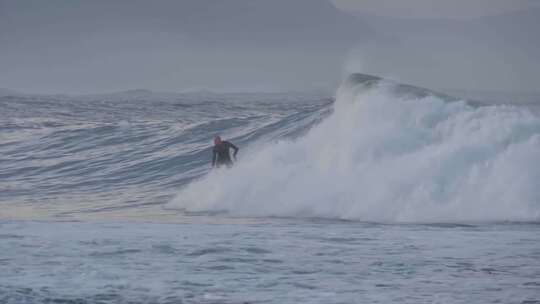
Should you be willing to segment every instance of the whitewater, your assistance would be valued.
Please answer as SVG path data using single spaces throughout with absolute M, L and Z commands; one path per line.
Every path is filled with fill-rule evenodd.
M 215 93 L 209 92 L 159 93 L 143 90 L 85 96 L 6 94 L 0 96 L 0 303 L 448 303 L 540 303 L 540 112 L 538 106 L 466 100 L 365 74 L 352 74 L 335 93 Z M 212 138 L 217 134 L 241 147 L 236 164 L 230 169 L 211 169 Z
M 452 222 L 475 221 L 538 221 L 540 217 L 540 192 L 537 187 L 540 176 L 540 167 L 535 165 L 540 154 L 540 119 L 529 109 L 502 105 L 484 107 L 438 95 L 410 87 L 395 85 L 358 75 L 349 79 L 338 92 L 332 115 L 314 127 L 304 136 L 295 140 L 280 139 L 253 151 L 233 169 L 216 171 L 189 185 L 180 192 L 172 205 L 190 211 L 220 211 L 239 216 L 289 216 L 346 219 L 385 222 Z

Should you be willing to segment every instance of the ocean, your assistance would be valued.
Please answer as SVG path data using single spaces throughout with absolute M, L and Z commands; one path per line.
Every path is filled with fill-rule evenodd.
M 540 303 L 540 117 L 537 105 L 496 104 L 467 100 L 366 75 L 354 74 L 334 94 L 319 93 L 157 93 L 141 90 L 99 95 L 38 95 L 8 94 L 0 99 L 0 303 Z M 230 169 L 211 169 L 212 139 L 216 134 L 240 147 L 237 163 Z

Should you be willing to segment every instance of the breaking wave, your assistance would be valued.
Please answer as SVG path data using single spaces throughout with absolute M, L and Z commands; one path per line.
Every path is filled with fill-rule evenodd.
M 184 186 L 167 207 L 192 212 L 221 212 L 234 216 L 314 217 L 389 222 L 533 221 L 540 220 L 540 164 L 540 119 L 530 108 L 507 105 L 481 106 L 427 90 L 384 81 L 378 78 L 358 74 L 350 77 L 338 91 L 332 114 L 309 130 L 304 136 L 294 139 L 281 138 L 251 149 L 233 168 L 214 170 Z

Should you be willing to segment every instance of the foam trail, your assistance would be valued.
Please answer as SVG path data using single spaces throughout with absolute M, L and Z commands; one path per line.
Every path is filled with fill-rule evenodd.
M 536 221 L 540 220 L 540 164 L 540 119 L 527 108 L 507 106 L 474 107 L 462 101 L 450 102 L 431 94 L 397 94 L 395 86 L 371 82 L 369 86 L 352 83 L 345 84 L 338 92 L 333 114 L 321 123 L 311 129 L 307 135 L 295 141 L 280 141 L 261 148 L 229 170 L 216 170 L 184 187 L 168 207 L 194 211 L 222 211 L 235 216 L 279 216 L 332 218 L 390 222 Z

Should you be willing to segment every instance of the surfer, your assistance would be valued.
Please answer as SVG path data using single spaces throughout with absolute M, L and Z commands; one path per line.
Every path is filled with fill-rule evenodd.
M 227 141 L 222 141 L 220 136 L 215 136 L 214 139 L 213 155 L 212 160 L 212 167 L 219 167 L 222 165 L 226 165 L 227 167 L 231 167 L 233 163 L 231 159 L 229 149 L 234 149 L 233 157 L 236 162 L 236 156 L 239 148 Z

